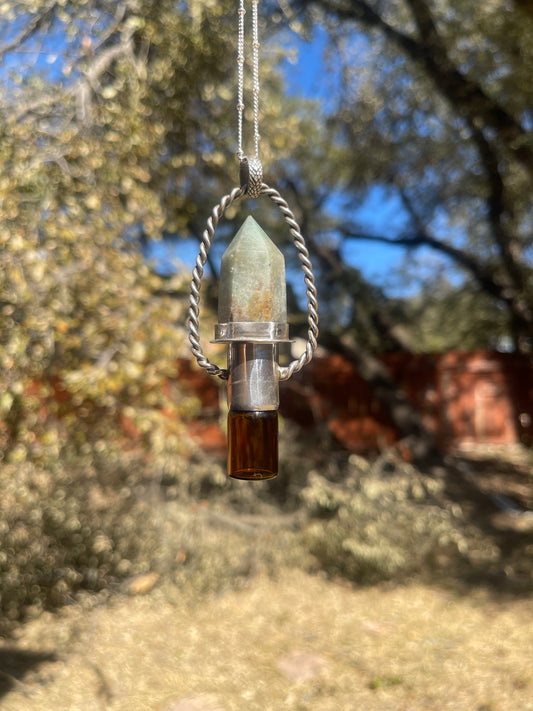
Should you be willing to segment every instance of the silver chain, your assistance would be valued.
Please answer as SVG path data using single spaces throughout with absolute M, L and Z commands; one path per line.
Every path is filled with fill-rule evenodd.
M 244 76 L 245 54 L 245 0 L 239 0 L 238 19 L 238 46 L 237 63 L 238 73 L 237 105 L 238 123 L 237 129 L 238 143 L 237 156 L 241 162 L 245 156 L 243 142 L 243 123 L 245 106 L 244 101 Z M 258 8 L 259 0 L 252 0 L 252 75 L 253 107 L 253 118 L 255 158 L 259 159 L 259 144 L 260 140 L 259 125 L 259 106 L 260 88 L 259 65 L 259 51 L 260 47 L 259 36 Z
M 318 327 L 318 311 L 317 292 L 309 254 L 298 224 L 287 203 L 276 190 L 263 183 L 260 194 L 268 196 L 283 214 L 288 225 L 295 245 L 298 251 L 305 282 L 308 301 L 308 338 L 304 352 L 297 360 L 293 360 L 287 367 L 279 367 L 279 380 L 286 380 L 309 363 L 317 347 Z M 204 368 L 208 373 L 224 379 L 228 378 L 229 372 L 211 363 L 204 354 L 200 344 L 199 327 L 199 310 L 201 279 L 218 222 L 232 203 L 246 194 L 245 187 L 234 188 L 230 194 L 225 195 L 212 211 L 203 234 L 199 253 L 196 260 L 196 265 L 193 269 L 188 317 L 189 339 L 194 354 L 200 367 Z

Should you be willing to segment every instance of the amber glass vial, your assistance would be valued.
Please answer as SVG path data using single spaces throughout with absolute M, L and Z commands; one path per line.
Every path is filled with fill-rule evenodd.
M 230 477 L 249 480 L 260 480 L 274 478 L 278 472 L 278 411 L 236 411 L 230 410 L 228 417 L 228 473 Z

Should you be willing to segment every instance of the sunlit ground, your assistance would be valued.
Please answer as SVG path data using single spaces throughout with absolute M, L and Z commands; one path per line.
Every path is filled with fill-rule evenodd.
M 295 570 L 285 570 L 275 580 L 258 573 L 241 589 L 187 603 L 176 589 L 165 584 L 142 596 L 122 596 L 89 610 L 71 605 L 56 616 L 46 615 L 22 628 L 16 648 L 57 653 L 57 662 L 45 662 L 14 684 L 0 702 L 3 711 L 211 711 L 289 709 L 415 711 L 448 709 L 470 711 L 524 711 L 533 709 L 533 649 L 531 642 L 533 603 L 526 598 L 500 597 L 475 589 L 466 594 L 424 585 L 358 588 Z

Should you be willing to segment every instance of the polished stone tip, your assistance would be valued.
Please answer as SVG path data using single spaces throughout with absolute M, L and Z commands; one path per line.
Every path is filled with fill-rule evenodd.
M 285 271 L 285 264 L 283 255 L 252 216 L 248 216 L 222 257 L 219 290 L 218 319 L 220 323 L 239 322 L 287 322 Z

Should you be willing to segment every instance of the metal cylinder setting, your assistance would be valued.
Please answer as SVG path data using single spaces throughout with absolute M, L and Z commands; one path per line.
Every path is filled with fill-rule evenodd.
M 228 389 L 228 402 L 231 410 L 248 411 L 262 411 L 277 410 L 279 406 L 279 384 L 276 351 L 276 345 L 272 343 L 251 343 L 239 342 L 229 344 L 228 355 L 228 368 L 229 372 Z

